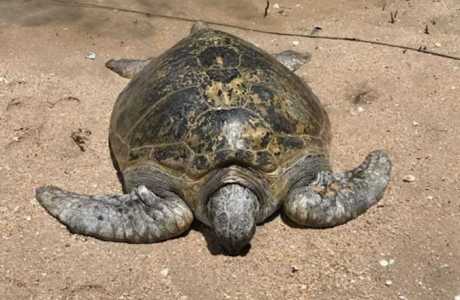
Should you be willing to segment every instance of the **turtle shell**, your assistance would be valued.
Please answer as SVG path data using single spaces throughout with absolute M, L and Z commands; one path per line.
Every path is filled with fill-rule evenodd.
M 329 140 L 329 120 L 317 98 L 301 79 L 264 51 L 230 34 L 214 30 L 202 30 L 188 36 L 143 69 L 128 85 L 119 96 L 112 113 L 110 133 L 110 142 L 113 153 L 121 170 L 135 164 L 150 162 L 175 176 L 187 176 L 191 178 L 200 178 L 214 169 L 234 165 L 257 170 L 261 172 L 273 172 L 300 156 L 326 153 Z

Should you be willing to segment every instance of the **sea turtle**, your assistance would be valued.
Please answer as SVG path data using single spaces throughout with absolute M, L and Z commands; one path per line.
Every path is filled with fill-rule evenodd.
M 39 187 L 36 196 L 41 205 L 72 232 L 95 237 L 104 240 L 138 243 L 158 242 L 179 236 L 189 229 L 195 218 L 212 228 L 217 238 L 228 254 L 234 255 L 244 252 L 255 232 L 256 225 L 261 223 L 281 208 L 287 218 L 299 226 L 319 228 L 332 227 L 346 222 L 360 215 L 381 198 L 390 178 L 391 162 L 383 150 L 371 152 L 360 166 L 348 172 L 332 173 L 329 162 L 330 124 L 326 112 L 313 92 L 293 71 L 306 61 L 306 57 L 293 51 L 286 51 L 274 56 L 235 36 L 198 23 L 193 27 L 189 35 L 159 57 L 145 60 L 110 60 L 106 65 L 121 75 L 132 79 L 116 100 L 111 118 L 109 140 L 113 161 L 120 173 L 126 194 L 120 195 L 90 196 L 67 192 L 52 186 Z

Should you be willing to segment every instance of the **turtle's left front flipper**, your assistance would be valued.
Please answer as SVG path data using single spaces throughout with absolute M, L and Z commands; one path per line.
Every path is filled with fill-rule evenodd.
M 321 171 L 317 176 L 316 180 L 306 186 L 296 187 L 289 193 L 288 198 L 284 204 L 284 211 L 289 218 L 299 225 L 316 228 L 322 228 L 331 227 L 342 224 L 357 217 L 378 201 L 382 196 L 390 180 L 391 166 L 391 161 L 385 152 L 381 151 L 375 151 L 370 153 L 362 164 L 353 170 L 346 172 L 333 174 L 329 171 Z
M 166 197 L 160 197 L 153 193 L 144 186 L 140 186 L 128 195 L 89 196 L 68 192 L 53 186 L 45 186 L 37 189 L 36 197 L 40 204 L 53 216 L 66 226 L 71 232 L 94 237 L 103 240 L 133 243 L 150 243 L 162 241 L 179 236 L 189 228 L 193 220 L 193 213 L 181 198 L 172 193 Z

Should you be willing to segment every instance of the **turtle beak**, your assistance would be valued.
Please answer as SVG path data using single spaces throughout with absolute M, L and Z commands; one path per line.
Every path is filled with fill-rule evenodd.
M 214 193 L 210 198 L 208 205 L 209 218 L 212 226 L 219 241 L 229 255 L 239 255 L 249 244 L 255 232 L 256 226 L 255 217 L 259 207 L 257 196 L 249 189 L 239 184 L 229 184 L 223 186 Z

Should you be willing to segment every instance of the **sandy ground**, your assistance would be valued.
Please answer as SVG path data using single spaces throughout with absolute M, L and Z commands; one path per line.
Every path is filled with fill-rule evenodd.
M 142 57 L 158 55 L 188 33 L 190 23 L 172 19 L 152 18 L 119 11 L 57 5 L 51 1 L 0 0 L 0 299 L 431 299 L 451 299 L 460 294 L 460 118 L 460 61 L 391 48 L 347 42 L 274 36 L 229 28 L 225 29 L 271 52 L 294 48 L 312 53 L 312 60 L 297 72 L 317 93 L 330 115 L 333 133 L 332 158 L 336 170 L 355 167 L 372 149 L 386 148 L 394 161 L 392 181 L 381 203 L 351 223 L 328 230 L 292 229 L 278 217 L 258 228 L 249 254 L 239 257 L 228 257 L 220 254 L 207 230 L 198 224 L 184 237 L 158 244 L 138 245 L 105 242 L 73 235 L 42 209 L 34 198 L 34 189 L 40 185 L 51 184 L 82 193 L 112 193 L 121 191 L 107 148 L 108 122 L 113 103 L 127 82 L 104 68 L 105 61 L 113 57 Z M 236 0 L 110 1 L 100 0 L 93 3 L 128 8 L 175 16 L 205 19 L 269 30 L 309 33 L 314 26 L 321 26 L 323 35 L 347 36 L 402 44 L 460 56 L 460 4 L 457 0 L 279 1 L 279 9 L 272 8 L 267 17 L 263 18 L 265 2 Z M 91 50 L 96 53 L 95 61 L 84 58 Z M 81 135 L 80 148 L 70 136 Z M 413 182 L 402 181 L 407 174 L 415 177 Z M 395 22 L 390 22 L 390 13 L 398 11 Z

